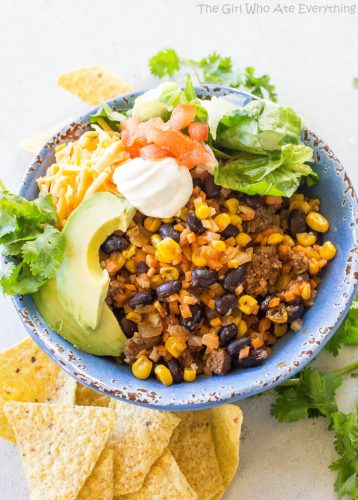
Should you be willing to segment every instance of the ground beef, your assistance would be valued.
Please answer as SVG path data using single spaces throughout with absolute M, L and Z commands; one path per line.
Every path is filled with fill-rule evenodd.
M 309 260 L 307 256 L 295 252 L 291 249 L 289 249 L 287 255 L 282 256 L 282 260 L 290 265 L 292 274 L 295 276 L 298 276 L 307 272 L 308 270 L 308 266 Z
M 191 349 L 187 349 L 181 356 L 180 358 L 183 368 L 190 368 L 194 363 L 197 367 L 197 373 L 199 374 L 203 372 L 203 363 L 202 356 L 197 352 L 193 352 L 189 350 Z
M 131 339 L 127 339 L 125 343 L 124 353 L 130 362 L 133 362 L 141 351 L 146 350 L 152 349 L 155 345 L 159 345 L 162 339 L 161 335 L 154 337 L 150 337 L 144 338 L 137 334 L 135 334 Z
M 206 368 L 212 373 L 219 375 L 225 375 L 230 370 L 231 366 L 231 359 L 228 353 L 223 349 L 219 349 L 211 352 L 208 357 L 206 361 Z
M 256 296 L 260 295 L 264 296 L 274 291 L 276 283 L 279 277 L 282 268 L 282 264 L 277 255 L 276 247 L 272 246 L 265 246 L 256 249 L 251 262 L 248 268 L 245 283 L 245 290 L 249 295 Z
M 107 293 L 106 301 L 109 306 L 115 306 L 115 297 L 117 293 L 124 293 L 124 288 L 123 283 L 118 282 L 115 278 L 111 280 L 109 284 L 108 295 Z
M 260 207 L 255 210 L 255 217 L 251 221 L 247 221 L 244 226 L 245 231 L 249 233 L 256 233 L 274 225 L 277 226 L 279 225 L 280 221 L 279 215 L 275 215 L 275 209 L 272 205 L 268 206 L 266 205 L 261 207 Z

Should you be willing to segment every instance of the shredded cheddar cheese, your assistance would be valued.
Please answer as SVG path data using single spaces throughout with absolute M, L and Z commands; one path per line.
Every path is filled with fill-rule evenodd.
M 62 227 L 70 214 L 81 202 L 95 192 L 117 192 L 117 188 L 112 179 L 113 172 L 118 165 L 129 159 L 129 155 L 125 150 L 118 132 L 104 130 L 93 124 L 94 129 L 83 134 L 78 140 L 57 146 L 55 152 L 55 163 L 49 167 L 45 176 L 38 179 L 38 185 L 41 193 L 51 193 L 58 213 Z

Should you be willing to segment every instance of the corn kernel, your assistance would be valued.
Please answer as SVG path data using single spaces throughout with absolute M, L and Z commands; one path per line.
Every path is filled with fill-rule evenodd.
M 296 193 L 292 195 L 290 199 L 290 202 L 299 201 L 304 201 L 304 194 L 300 193 Z
M 181 250 L 179 244 L 171 238 L 166 238 L 159 242 L 156 247 L 156 258 L 161 262 L 168 263 L 172 263 L 180 258 L 181 254 Z
M 154 372 L 160 382 L 164 385 L 169 386 L 173 384 L 173 377 L 169 369 L 164 365 L 160 364 L 155 367 Z
M 131 244 L 128 248 L 122 251 L 122 255 L 123 255 L 125 259 L 129 259 L 135 255 L 137 248 L 135 245 Z
M 240 247 L 245 247 L 252 239 L 247 233 L 239 233 L 236 237 L 236 241 L 237 245 L 242 246 Z
M 220 252 L 224 252 L 226 249 L 226 245 L 224 241 L 218 240 L 213 240 L 212 243 L 211 243 L 214 249 Z
M 128 260 L 127 260 L 125 264 L 125 268 L 131 273 L 136 273 L 137 265 L 136 266 L 136 262 L 133 258 Z
M 278 292 L 282 292 L 283 291 L 287 288 L 289 284 L 292 279 L 292 276 L 289 274 L 284 274 L 283 272 L 279 278 L 276 285 L 276 289 Z
M 153 234 L 150 239 L 151 243 L 155 248 L 161 240 L 162 242 L 162 239 L 160 235 L 158 234 Z
M 148 378 L 151 372 L 153 364 L 145 355 L 141 356 L 136 360 L 132 366 L 132 372 L 135 377 L 143 380 Z
M 333 259 L 336 254 L 336 249 L 332 242 L 328 241 L 327 240 L 319 249 L 319 254 L 321 258 L 322 259 L 329 260 Z
M 159 228 L 161 224 L 161 222 L 159 218 L 153 217 L 146 217 L 144 220 L 144 225 L 145 229 L 153 233 L 155 233 Z
M 159 287 L 158 286 L 162 284 L 163 283 L 163 279 L 162 278 L 159 274 L 156 274 L 151 278 L 150 283 L 150 287 L 155 290 Z
M 316 235 L 313 233 L 298 233 L 296 236 L 297 240 L 299 244 L 305 247 L 312 246 L 316 243 L 317 239 Z
M 173 267 L 162 267 L 160 270 L 160 274 L 164 281 L 175 280 L 177 280 L 179 277 L 179 272 L 177 268 Z
M 142 318 L 141 314 L 137 312 L 133 311 L 129 311 L 126 315 L 126 317 L 127 319 L 132 321 L 136 323 L 137 323 L 141 322 Z
M 225 213 L 221 213 L 214 218 L 214 220 L 218 227 L 220 232 L 224 231 L 231 222 L 231 218 L 229 214 Z
M 171 218 L 164 218 L 161 220 L 165 223 L 172 223 L 174 221 L 174 217 L 169 217 Z
M 241 319 L 238 325 L 238 337 L 242 337 L 247 333 L 248 329 L 248 327 L 246 321 Z
M 292 237 L 286 234 L 284 236 L 283 242 L 284 244 L 289 246 L 291 247 L 295 245 L 295 243 Z
M 195 381 L 196 377 L 196 370 L 189 368 L 184 368 L 184 381 L 188 382 L 192 382 Z
M 237 259 L 230 259 L 227 264 L 228 268 L 231 269 L 237 269 L 240 265 L 240 261 Z
M 307 214 L 311 211 L 311 207 L 309 203 L 305 201 L 295 201 L 291 202 L 289 207 L 289 211 L 291 211 L 295 209 L 298 209 L 302 211 L 306 214 Z
M 283 241 L 284 237 L 282 234 L 278 233 L 272 233 L 268 238 L 267 243 L 270 245 L 277 245 L 279 244 Z
M 328 231 L 329 227 L 329 223 L 327 219 L 321 214 L 317 212 L 311 212 L 307 215 L 306 219 L 307 225 L 312 229 L 317 232 L 324 233 Z
M 211 210 L 209 206 L 205 203 L 200 203 L 200 204 L 196 206 L 195 211 L 196 216 L 200 219 L 206 219 L 210 217 L 211 215 Z
M 224 203 L 225 208 L 227 209 L 230 214 L 235 214 L 237 211 L 238 210 L 239 202 L 237 198 L 228 198 Z
M 311 287 L 309 283 L 305 284 L 307 285 L 304 285 L 301 291 L 301 296 L 303 300 L 308 300 L 310 298 L 311 294 Z
M 277 337 L 281 337 L 287 333 L 288 328 L 286 323 L 281 324 L 277 323 L 275 323 L 274 328 L 274 335 Z
M 231 224 L 235 225 L 236 227 L 240 228 L 242 224 L 242 220 L 240 216 L 236 214 L 232 214 L 230 215 L 231 219 Z
M 187 347 L 185 343 L 183 342 L 178 341 L 175 337 L 170 337 L 165 341 L 165 346 L 167 350 L 173 357 L 178 358 L 179 358 L 186 349 Z
M 312 275 L 317 274 L 319 271 L 320 270 L 319 263 L 315 258 L 311 258 L 309 261 L 309 273 Z
M 207 260 L 204 255 L 203 255 L 201 250 L 200 247 L 196 249 L 195 249 L 192 254 L 192 258 L 191 259 L 193 264 L 198 267 L 203 267 L 207 266 Z
M 240 311 L 247 315 L 249 315 L 253 314 L 256 308 L 257 304 L 257 300 L 253 297 L 249 295 L 244 295 L 239 298 L 238 305 L 238 307 Z

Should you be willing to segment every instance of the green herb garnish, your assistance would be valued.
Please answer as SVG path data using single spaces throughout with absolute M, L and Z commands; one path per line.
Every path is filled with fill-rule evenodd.
M 337 331 L 326 345 L 326 349 L 330 351 L 333 356 L 337 356 L 342 345 L 358 345 L 358 296 L 356 296 L 343 322 L 340 326 Z

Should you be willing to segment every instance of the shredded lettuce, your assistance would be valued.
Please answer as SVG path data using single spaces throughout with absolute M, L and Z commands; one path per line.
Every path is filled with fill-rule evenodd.
M 260 156 L 247 153 L 242 153 L 238 158 L 229 161 L 224 165 L 219 165 L 215 172 L 215 183 L 229 189 L 241 191 L 251 195 L 257 194 L 289 197 L 297 190 L 302 176 L 308 177 L 311 183 L 317 182 L 318 176 L 306 162 L 312 160 L 312 149 L 304 145 L 299 145 L 287 144 L 282 147 L 281 151 L 268 154 L 264 156 Z
M 199 100 L 202 107 L 206 110 L 207 114 L 207 119 L 211 135 L 214 140 L 216 139 L 217 128 L 219 123 L 225 115 L 230 115 L 239 107 L 224 96 L 218 97 L 214 96 L 210 99 L 206 100 Z
M 90 116 L 91 123 L 97 124 L 101 126 L 103 125 L 102 120 L 109 126 L 112 130 L 119 131 L 119 123 L 127 117 L 124 114 L 119 112 L 112 109 L 108 104 L 104 103 L 99 109 L 96 114 Z

